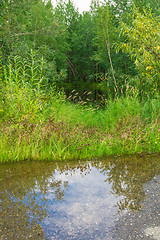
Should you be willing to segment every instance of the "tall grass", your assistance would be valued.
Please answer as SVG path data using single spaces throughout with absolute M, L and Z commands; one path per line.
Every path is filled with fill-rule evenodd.
M 104 109 L 98 109 L 90 105 L 80 104 L 73 104 L 62 94 L 55 91 L 53 87 L 49 87 L 45 78 L 43 78 L 43 60 L 36 62 L 32 53 L 30 60 L 24 62 L 17 57 L 8 66 L 4 67 L 1 91 L 1 118 L 0 123 L 1 127 L 0 146 L 0 162 L 19 161 L 28 159 L 41 160 L 63 160 L 92 158 L 109 155 L 116 155 L 140 153 L 158 153 L 160 149 L 160 99 L 149 99 L 145 102 L 140 102 L 138 98 L 134 94 L 108 101 Z

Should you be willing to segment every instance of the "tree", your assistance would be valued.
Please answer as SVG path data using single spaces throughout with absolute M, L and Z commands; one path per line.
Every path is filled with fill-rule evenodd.
M 120 47 L 123 51 L 129 53 L 134 60 L 135 60 L 135 64 L 139 72 L 139 77 L 136 84 L 140 92 L 140 94 L 155 95 L 155 93 L 159 92 L 160 88 L 160 38 L 159 34 L 160 30 L 160 24 L 159 17 L 155 17 L 150 11 L 144 11 L 144 13 L 140 13 L 135 7 L 132 14 L 132 21 L 130 24 L 122 23 L 123 34 L 126 38 L 126 41 L 121 44 Z
M 90 82 L 90 77 L 93 73 L 95 64 L 93 60 L 91 60 L 91 55 L 92 57 L 95 48 L 92 41 L 94 36 L 94 24 L 90 15 L 87 11 L 81 15 L 78 19 L 77 24 L 76 31 L 74 30 L 70 33 L 71 39 L 71 51 L 68 57 L 70 62 L 71 63 L 73 68 L 72 70 L 75 76 L 74 75 L 75 80 L 80 81 L 83 86 L 83 82 Z
M 122 38 L 119 37 L 120 28 L 119 23 L 122 18 L 121 16 L 116 16 L 113 6 L 107 3 L 101 6 L 97 7 L 97 12 L 94 13 L 94 16 L 96 28 L 95 32 L 94 43 L 97 49 L 93 57 L 97 62 L 100 72 L 104 74 L 101 78 L 101 84 L 100 82 L 101 87 L 106 93 L 108 96 L 107 92 L 113 96 L 118 94 L 125 83 L 126 79 L 130 76 L 135 74 L 134 67 L 133 69 L 133 64 L 128 55 L 121 52 L 117 53 L 115 47 L 117 43 L 122 41 Z
M 53 8 L 51 0 L 31 0 L 27 1 L 25 0 L 17 1 L 19 0 L 9 1 L 5 0 L 3 3 L 3 10 L 1 13 L 1 19 L 3 20 L 1 26 L 1 39 L 2 62 L 6 62 L 9 56 L 13 56 L 18 55 L 26 58 L 32 49 L 37 52 L 38 50 L 39 57 L 43 55 L 44 61 L 45 75 L 48 80 L 52 83 L 54 79 L 60 79 L 64 72 L 66 68 L 66 56 L 67 42 L 66 40 L 67 36 L 66 29 L 65 25 L 60 22 L 53 12 Z
M 133 5 L 136 6 L 136 9 L 137 7 L 142 14 L 144 11 L 145 8 L 147 11 L 151 11 L 153 13 L 157 16 L 159 16 L 160 14 L 160 4 L 159 0 L 133 0 Z
M 112 75 L 114 83 L 115 92 L 117 95 L 118 89 L 117 82 L 115 76 L 112 60 L 111 56 L 111 52 L 110 41 L 111 31 L 115 32 L 113 28 L 114 28 L 114 25 L 111 25 L 110 22 L 111 20 L 109 11 L 109 7 L 107 5 L 104 7 L 99 7 L 99 16 L 98 21 L 99 23 L 98 34 L 97 34 L 100 38 L 101 36 L 102 41 L 105 43 L 108 55 L 108 57 L 110 65 Z

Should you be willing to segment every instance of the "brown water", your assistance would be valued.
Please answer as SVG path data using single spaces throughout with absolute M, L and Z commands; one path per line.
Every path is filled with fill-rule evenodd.
M 115 158 L 102 160 L 88 161 L 72 161 L 68 163 L 36 162 L 28 162 L 8 164 L 0 164 L 0 240 L 33 239 L 50 239 L 81 239 L 85 240 L 90 239 L 127 239 L 159 239 L 145 234 L 145 230 L 149 227 L 160 227 L 159 197 L 160 181 L 160 156 L 148 156 L 139 158 L 135 157 Z

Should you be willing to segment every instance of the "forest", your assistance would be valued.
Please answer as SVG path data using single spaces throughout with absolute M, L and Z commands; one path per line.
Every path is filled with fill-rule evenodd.
M 102 3 L 98 0 L 91 0 L 90 11 L 79 13 L 72 0 L 65 1 L 58 0 L 55 7 L 50 0 L 1 0 L 0 5 L 0 122 L 1 129 L 0 144 L 0 162 L 27 160 L 54 160 L 91 159 L 111 155 L 138 154 L 159 153 L 160 149 L 160 23 L 160 4 L 158 0 L 113 0 L 109 0 Z

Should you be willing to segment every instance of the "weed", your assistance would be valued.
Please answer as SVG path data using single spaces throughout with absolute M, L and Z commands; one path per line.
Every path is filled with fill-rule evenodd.
M 148 99 L 147 102 L 140 102 L 137 96 L 131 95 L 107 101 L 105 108 L 95 108 L 91 105 L 86 104 L 73 90 L 71 94 L 81 101 L 75 104 L 71 102 L 61 93 L 56 93 L 54 89 L 48 87 L 43 76 L 43 60 L 39 61 L 39 65 L 37 68 L 35 60 L 33 51 L 30 59 L 28 63 L 17 58 L 8 66 L 4 67 L 2 86 L 1 105 L 2 106 L 0 123 L 1 127 L 0 144 L 0 162 L 19 161 L 27 159 L 44 160 L 84 159 L 110 155 L 117 155 L 139 153 L 159 152 L 160 148 L 160 102 L 158 98 L 154 99 Z M 85 95 L 90 95 L 86 91 Z

